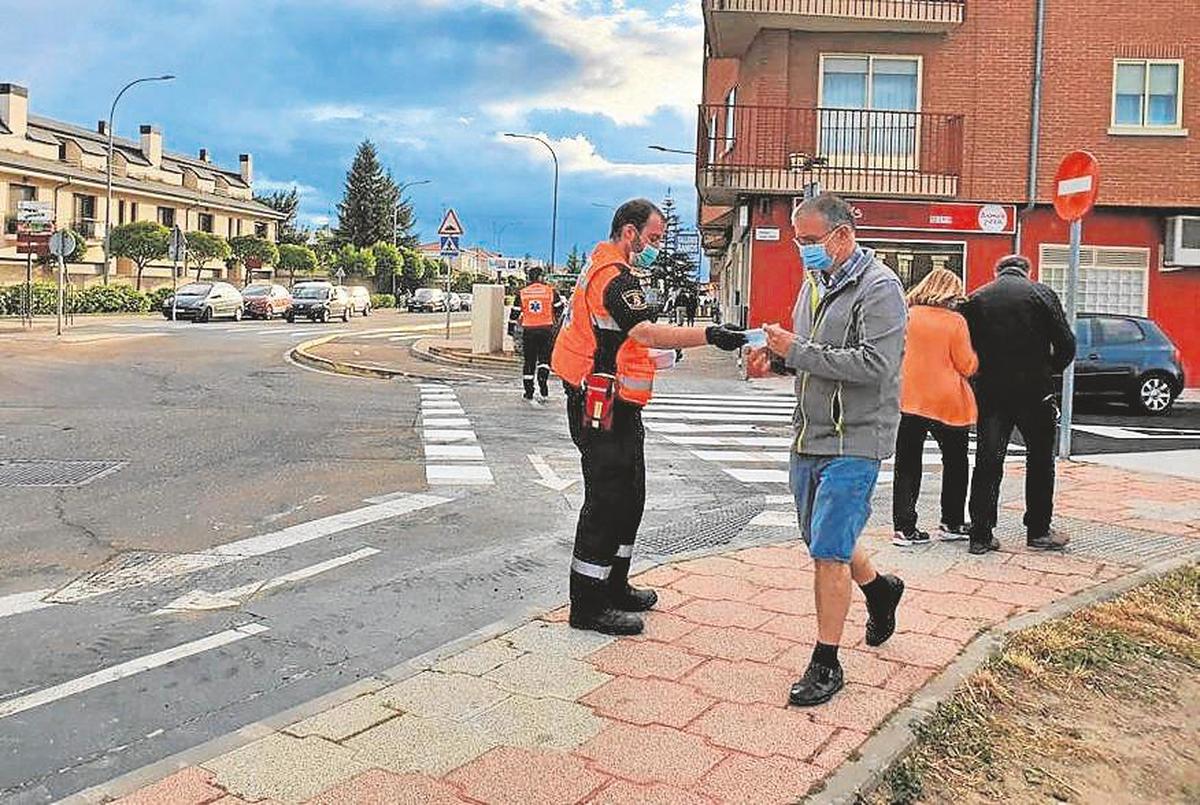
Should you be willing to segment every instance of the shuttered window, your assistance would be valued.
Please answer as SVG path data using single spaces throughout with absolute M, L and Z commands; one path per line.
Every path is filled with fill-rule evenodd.
M 1148 248 L 1128 247 L 1081 247 L 1077 310 L 1083 312 L 1144 316 L 1147 312 L 1147 286 L 1150 254 Z M 1067 245 L 1041 244 L 1039 279 L 1054 290 L 1065 303 L 1065 294 L 1069 249 Z

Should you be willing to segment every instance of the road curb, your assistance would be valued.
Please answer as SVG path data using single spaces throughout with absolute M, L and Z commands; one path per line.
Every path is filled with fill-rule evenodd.
M 330 342 L 346 337 L 391 332 L 403 333 L 405 331 L 388 328 L 357 333 L 341 333 L 324 336 L 304 342 L 292 348 L 288 354 L 293 361 L 302 366 L 324 372 L 350 376 L 383 379 L 403 378 L 420 380 L 443 381 L 449 379 L 440 374 L 431 374 L 363 365 L 346 361 L 339 361 L 314 354 L 310 350 Z M 461 379 L 487 379 L 482 376 Z
M 1055 602 L 1041 609 L 1014 617 L 983 632 L 970 642 L 950 665 L 915 693 L 908 704 L 895 711 L 862 746 L 827 779 L 823 787 L 805 798 L 804 802 L 814 805 L 854 805 L 877 789 L 888 771 L 911 751 L 917 740 L 916 728 L 933 716 L 939 705 L 950 699 L 962 683 L 999 652 L 1008 637 L 1014 633 L 1050 620 L 1064 617 L 1088 606 L 1106 601 L 1179 568 L 1200 560 L 1200 549 L 1184 555 L 1149 566 Z
M 515 359 L 499 358 L 492 356 L 475 356 L 471 355 L 460 357 L 444 354 L 434 349 L 432 345 L 433 339 L 421 339 L 410 346 L 410 353 L 419 360 L 444 365 L 459 367 L 468 366 L 519 370 L 520 364 Z

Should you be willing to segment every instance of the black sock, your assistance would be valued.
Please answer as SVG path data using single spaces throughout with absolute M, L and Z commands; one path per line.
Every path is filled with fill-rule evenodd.
M 865 584 L 859 585 L 865 596 L 868 607 L 873 609 L 881 606 L 885 604 L 891 592 L 890 586 L 885 579 L 883 575 L 877 573 L 876 577 L 871 581 Z
M 817 642 L 814 649 L 812 657 L 812 661 L 828 668 L 832 668 L 838 666 L 838 646 Z

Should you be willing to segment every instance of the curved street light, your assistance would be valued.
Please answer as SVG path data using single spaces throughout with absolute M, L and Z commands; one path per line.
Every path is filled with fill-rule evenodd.
M 107 284 L 110 271 L 110 248 L 112 193 L 112 171 L 114 140 L 113 128 L 115 111 L 118 102 L 127 90 L 139 83 L 175 80 L 175 76 L 170 73 L 165 75 L 139 78 L 129 82 L 118 92 L 111 105 L 107 125 L 106 196 L 104 241 L 103 239 L 104 261 L 103 283 Z
M 648 145 L 647 149 L 666 153 L 681 154 L 683 155 L 696 156 L 696 151 L 671 148 L 660 145 Z
M 540 143 L 550 151 L 554 164 L 554 184 L 552 218 L 552 231 L 549 272 L 553 273 L 555 266 L 557 209 L 559 177 L 559 162 L 554 148 L 544 139 L 534 135 L 511 133 L 505 133 L 504 137 L 533 140 Z

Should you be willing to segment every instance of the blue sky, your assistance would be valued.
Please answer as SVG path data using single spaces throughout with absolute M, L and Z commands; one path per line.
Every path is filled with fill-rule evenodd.
M 575 243 L 585 250 L 606 233 L 612 205 L 637 194 L 659 199 L 672 187 L 687 225 L 693 222 L 695 207 L 691 159 L 647 150 L 649 143 L 692 149 L 701 83 L 702 29 L 699 0 L 195 0 L 56 2 L 51 13 L 44 4 L 1 0 L 8 29 L 22 32 L 0 51 L 0 80 L 29 86 L 31 112 L 89 126 L 106 116 L 111 97 L 125 81 L 145 74 L 175 73 L 176 82 L 135 87 L 120 103 L 117 134 L 136 138 L 139 123 L 161 124 L 167 149 L 189 153 L 205 146 L 220 164 L 235 166 L 238 152 L 253 152 L 257 190 L 298 185 L 304 223 L 318 224 L 335 217 L 344 175 L 358 142 L 370 137 L 398 181 L 430 179 L 432 184 L 410 190 L 421 236 L 430 238 L 446 205 L 455 207 L 468 230 L 466 242 L 500 248 L 507 254 L 548 255 L 552 176 L 549 154 L 537 143 L 503 139 L 505 130 L 541 134 L 552 141 L 560 157 L 559 258 Z

